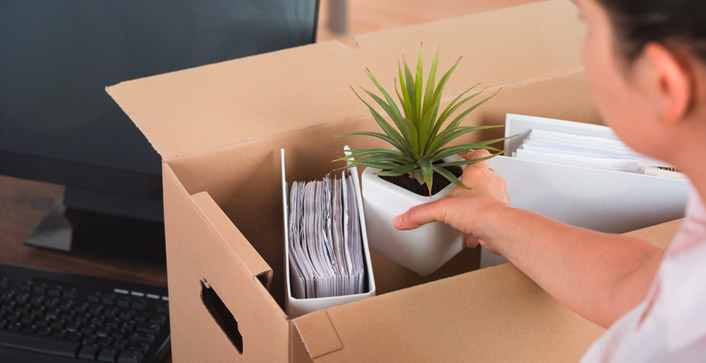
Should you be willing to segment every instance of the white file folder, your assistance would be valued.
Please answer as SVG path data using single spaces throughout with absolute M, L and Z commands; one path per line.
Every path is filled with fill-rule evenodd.
M 292 283 L 291 276 L 294 272 L 290 266 L 289 235 L 289 191 L 286 177 L 285 160 L 285 150 L 281 148 L 282 187 L 285 239 L 284 250 L 287 308 L 287 312 L 290 318 L 294 318 L 320 309 L 324 309 L 373 296 L 375 295 L 376 291 L 375 283 L 367 237 L 364 214 L 360 189 L 359 177 L 354 168 L 351 173 L 354 189 L 356 193 L 355 197 L 358 207 L 358 214 L 360 225 L 363 248 L 362 249 L 367 278 L 365 288 L 366 292 L 362 293 L 339 296 L 312 298 L 295 298 L 292 292 L 293 288 Z M 348 155 L 348 146 L 345 151 Z
M 538 161 L 517 159 L 510 156 L 522 143 L 532 129 L 564 132 L 572 134 L 615 138 L 613 131 L 605 126 L 528 116 L 508 114 L 506 118 L 505 136 L 518 135 L 505 141 L 506 154 L 492 159 L 490 165 L 506 180 L 508 195 L 513 206 L 535 212 L 572 225 L 603 232 L 622 233 L 683 217 L 690 186 L 689 180 L 671 178 L 621 171 L 608 170 Z M 481 260 L 481 268 L 504 263 L 508 260 L 483 250 Z

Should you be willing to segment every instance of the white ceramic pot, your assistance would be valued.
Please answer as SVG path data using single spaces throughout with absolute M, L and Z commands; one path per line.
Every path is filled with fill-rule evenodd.
M 463 249 L 463 236 L 460 232 L 441 222 L 435 222 L 424 225 L 414 230 L 402 231 L 395 229 L 392 223 L 393 218 L 403 213 L 414 206 L 438 200 L 448 195 L 455 186 L 450 184 L 430 198 L 416 194 L 381 178 L 374 174 L 380 169 L 366 168 L 362 175 L 361 183 L 365 216 L 369 245 L 372 251 L 412 270 L 423 276 L 432 273 L 457 254 Z M 455 155 L 444 160 L 455 161 L 464 159 Z

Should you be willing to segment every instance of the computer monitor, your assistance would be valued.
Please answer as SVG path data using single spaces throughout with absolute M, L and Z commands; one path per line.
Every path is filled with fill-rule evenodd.
M 128 80 L 315 42 L 319 0 L 0 0 L 0 174 L 66 185 L 64 198 L 25 243 L 37 246 L 160 262 L 165 260 L 160 158 L 140 132 L 105 92 L 105 86 Z

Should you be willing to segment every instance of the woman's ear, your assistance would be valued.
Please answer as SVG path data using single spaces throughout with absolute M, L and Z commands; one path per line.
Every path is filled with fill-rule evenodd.
M 652 88 L 652 92 L 657 98 L 658 106 L 661 112 L 661 121 L 670 124 L 676 123 L 685 117 L 688 112 L 693 96 L 691 74 L 685 64 L 680 61 L 674 53 L 661 44 L 655 42 L 647 44 L 643 52 L 643 56 L 651 69 L 651 76 L 647 83 L 648 87 Z

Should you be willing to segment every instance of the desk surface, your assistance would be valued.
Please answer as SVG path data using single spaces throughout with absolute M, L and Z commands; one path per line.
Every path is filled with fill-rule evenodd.
M 152 285 L 166 286 L 167 282 L 166 268 L 148 265 L 135 262 L 129 262 L 107 258 L 80 256 L 68 253 L 25 246 L 23 242 L 32 232 L 44 217 L 62 197 L 64 188 L 58 185 L 15 178 L 0 175 L 0 262 L 9 263 L 79 274 L 89 275 Z M 164 362 L 171 362 L 170 354 Z

